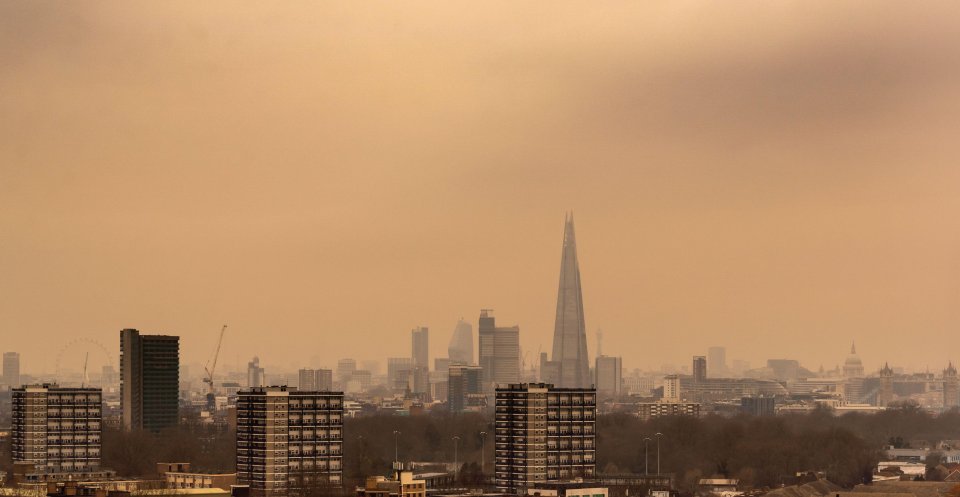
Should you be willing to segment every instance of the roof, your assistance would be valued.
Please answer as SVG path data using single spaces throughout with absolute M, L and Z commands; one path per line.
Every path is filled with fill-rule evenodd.
M 698 483 L 701 485 L 736 485 L 740 482 L 738 479 L 700 479 Z

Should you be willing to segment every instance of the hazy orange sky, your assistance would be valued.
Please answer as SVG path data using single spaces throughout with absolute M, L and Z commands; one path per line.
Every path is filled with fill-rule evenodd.
M 430 326 L 432 356 L 442 355 L 459 316 L 475 323 L 480 308 L 494 308 L 500 324 L 520 324 L 522 345 L 532 356 L 551 345 L 564 211 L 575 210 L 590 354 L 595 354 L 594 331 L 604 329 L 604 351 L 623 355 L 626 367 L 657 368 L 664 363 L 684 364 L 711 345 L 726 344 L 730 359 L 796 358 L 811 368 L 837 365 L 855 339 L 868 372 L 883 363 L 938 370 L 959 354 L 960 304 L 960 2 L 863 1 L 619 2 L 0 2 L 0 349 L 21 351 L 25 370 L 54 369 L 50 353 L 75 336 L 99 340 L 116 352 L 121 327 L 181 335 L 184 362 L 205 362 L 221 324 L 230 324 L 223 354 L 228 367 L 257 353 L 267 367 L 410 355 L 410 328 Z

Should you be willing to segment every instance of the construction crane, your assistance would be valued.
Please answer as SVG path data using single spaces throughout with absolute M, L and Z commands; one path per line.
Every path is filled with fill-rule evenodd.
M 209 385 L 209 391 L 206 397 L 208 409 L 212 412 L 215 408 L 216 404 L 215 400 L 214 381 L 214 375 L 224 335 L 228 325 L 224 324 L 219 335 L 216 349 L 212 361 L 212 366 L 210 360 L 204 367 L 207 376 L 202 380 Z
M 82 379 L 81 388 L 85 387 L 89 381 L 87 373 L 88 369 L 89 351 L 87 351 L 85 356 Z

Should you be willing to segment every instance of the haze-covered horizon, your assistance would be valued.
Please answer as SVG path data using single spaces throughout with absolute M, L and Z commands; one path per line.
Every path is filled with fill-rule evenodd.
M 66 3 L 13 1 L 0 7 L 0 350 L 21 352 L 24 371 L 53 370 L 55 353 L 75 337 L 97 340 L 116 353 L 120 328 L 180 335 L 184 363 L 206 363 L 223 322 L 230 326 L 222 351 L 226 365 L 258 355 L 265 364 L 335 364 L 338 358 L 377 359 L 410 355 L 410 329 L 430 326 L 431 358 L 443 355 L 458 317 L 476 324 L 480 308 L 493 308 L 499 325 L 518 324 L 529 361 L 551 348 L 565 211 L 575 212 L 589 355 L 596 354 L 595 331 L 603 329 L 604 353 L 622 355 L 627 368 L 655 369 L 666 362 L 682 366 L 714 344 L 727 346 L 727 357 L 760 366 L 769 358 L 795 358 L 810 369 L 842 363 L 854 339 L 868 373 L 885 363 L 935 371 L 960 358 L 951 344 L 960 328 L 960 142 L 960 5 L 953 2 L 757 2 L 445 3 Z

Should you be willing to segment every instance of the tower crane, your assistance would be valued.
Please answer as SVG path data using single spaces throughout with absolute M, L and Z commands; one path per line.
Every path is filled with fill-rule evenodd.
M 227 328 L 227 324 L 224 324 L 221 329 L 218 340 L 216 349 L 212 361 L 208 361 L 204 368 L 207 376 L 202 380 L 209 385 L 209 391 L 206 397 L 209 411 L 214 411 L 216 405 L 214 387 L 214 375 L 224 335 Z

